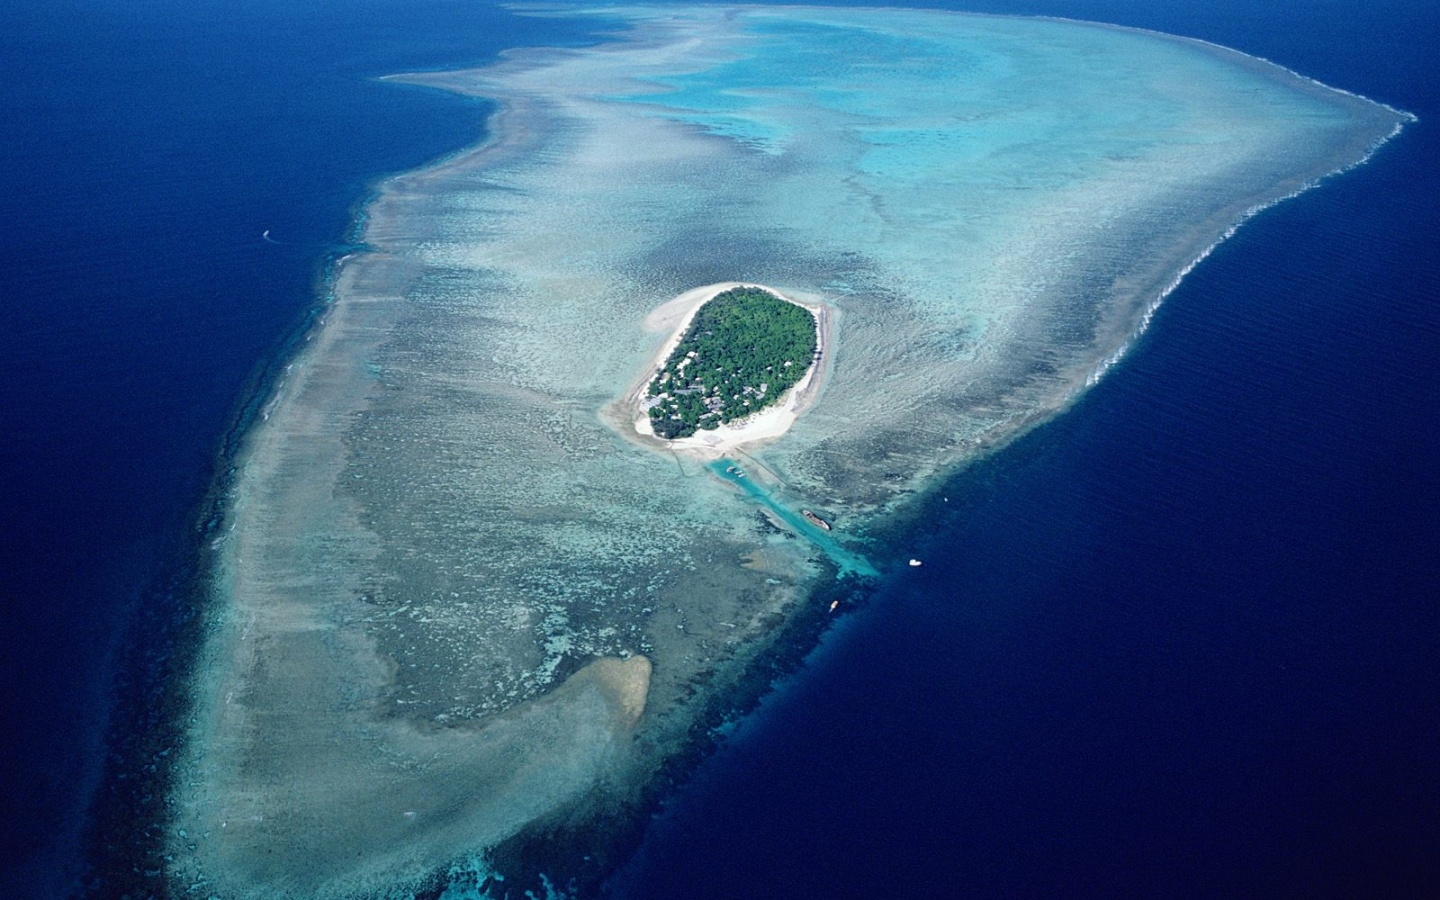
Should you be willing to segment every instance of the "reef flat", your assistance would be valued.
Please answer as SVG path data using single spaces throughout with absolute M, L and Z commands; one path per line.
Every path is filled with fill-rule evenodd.
M 209 644 L 194 677 L 195 712 L 173 795 L 173 880 L 224 897 L 368 897 L 433 885 L 463 859 L 476 880 L 533 834 L 551 833 L 550 860 L 604 869 L 604 831 L 623 830 L 671 759 L 704 738 L 704 724 L 765 662 L 786 625 L 811 613 L 841 573 L 875 573 L 865 543 L 932 478 L 1062 408 L 1120 354 L 1176 279 L 1252 212 L 1359 161 L 1400 126 L 1402 114 L 1229 50 L 1166 36 L 1081 23 L 914 11 L 801 8 L 640 7 L 603 10 L 630 28 L 595 48 L 520 50 L 487 70 L 404 76 L 404 80 L 499 101 L 485 145 L 384 184 L 365 213 L 364 250 L 338 266 L 330 306 L 246 442 L 217 553 Z M 643 326 L 656 305 L 706 284 L 765 283 L 835 319 L 812 407 L 785 435 L 727 467 L 637 441 L 625 398 L 663 338 Z M 823 509 L 835 532 L 805 528 L 801 507 Z

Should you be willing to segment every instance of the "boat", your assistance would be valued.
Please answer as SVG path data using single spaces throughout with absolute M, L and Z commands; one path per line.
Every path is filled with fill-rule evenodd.
M 829 523 L 809 509 L 802 509 L 802 516 L 810 523 L 826 531 L 831 531 L 831 526 Z

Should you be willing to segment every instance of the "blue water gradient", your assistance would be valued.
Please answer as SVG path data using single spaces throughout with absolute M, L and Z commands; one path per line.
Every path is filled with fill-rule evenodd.
M 829 530 L 808 521 L 804 514 L 805 510 L 786 501 L 751 475 L 750 461 L 722 458 L 708 464 L 707 468 L 718 478 L 735 486 L 759 506 L 823 553 L 838 569 L 840 573 L 872 577 L 879 574 L 871 562 L 859 554 L 844 547 L 830 535 Z
M 1422 120 L 1369 165 L 1258 220 L 1209 258 L 1173 296 L 1136 352 L 1071 413 L 953 481 L 896 550 L 926 562 L 899 575 L 868 609 L 843 621 L 812 659 L 706 766 L 614 887 L 616 895 L 666 897 L 971 895 L 978 896 L 1432 896 L 1440 891 L 1440 775 L 1432 760 L 1440 739 L 1440 563 L 1440 433 L 1434 360 L 1440 357 L 1440 208 L 1436 16 L 1425 0 L 1152 3 L 1139 0 L 1024 0 L 966 8 L 1106 20 L 1215 40 L 1419 114 Z M 0 743 L 0 895 L 63 897 L 77 881 L 88 800 L 127 794 L 103 776 L 104 728 L 119 704 L 110 746 L 123 752 L 167 650 L 167 628 L 191 606 L 186 581 L 198 542 L 194 520 L 237 415 L 314 304 L 316 279 L 374 179 L 457 148 L 480 135 L 484 109 L 449 96 L 367 81 L 386 72 L 484 63 L 506 45 L 574 40 L 568 24 L 517 18 L 488 4 L 431 0 L 265 0 L 248 4 L 61 0 L 0 6 L 0 111 L 0 254 L 0 497 L 5 741 Z M 145 774 L 121 753 L 110 776 Z M 117 895 L 96 871 L 95 895 Z
M 1345 896 L 1430 897 L 1440 888 L 1440 772 L 1433 764 L 1440 733 L 1440 572 L 1432 561 L 1440 534 L 1440 432 L 1434 362 L 1440 349 L 1439 195 L 1428 171 L 1437 155 L 1437 77 L 1424 61 L 1437 29 L 1422 4 L 1399 2 L 1368 9 L 1295 3 L 1261 9 L 1220 4 L 1024 4 L 1023 10 L 1117 21 L 1202 37 L 1269 57 L 1320 79 L 1417 111 L 1422 122 L 1366 166 L 1262 216 L 1217 250 L 1169 299 L 1138 348 L 1073 410 L 943 488 L 904 549 L 926 563 L 893 580 L 871 607 L 836 628 L 801 673 L 738 731 L 655 826 L 637 859 L 611 886 L 622 897 L 874 896 L 1083 897 Z
M 0 84 L 0 203 L 0 362 L 0 503 L 5 651 L 0 654 L 5 736 L 0 753 L 0 895 L 57 897 L 77 874 L 85 806 L 102 778 L 105 724 L 120 703 L 114 752 L 159 697 L 151 673 L 164 667 L 172 625 L 192 607 L 185 579 L 197 560 L 195 517 L 236 419 L 317 301 L 316 284 L 326 258 L 343 245 L 371 182 L 479 139 L 487 106 L 448 95 L 371 80 L 396 71 L 482 64 L 517 42 L 573 40 L 574 27 L 523 20 L 493 6 L 436 0 L 325 2 L 60 2 L 0 5 L 0 52 L 8 72 Z

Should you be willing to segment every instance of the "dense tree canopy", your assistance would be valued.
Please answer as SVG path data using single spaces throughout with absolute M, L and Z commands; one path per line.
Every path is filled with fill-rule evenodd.
M 675 349 L 664 362 L 649 387 L 649 417 L 656 435 L 669 439 L 688 437 L 701 429 L 713 429 L 724 423 L 742 419 L 778 401 L 788 389 L 800 381 L 814 361 L 817 347 L 816 318 L 807 310 L 760 288 L 742 287 L 722 292 L 699 309 Z

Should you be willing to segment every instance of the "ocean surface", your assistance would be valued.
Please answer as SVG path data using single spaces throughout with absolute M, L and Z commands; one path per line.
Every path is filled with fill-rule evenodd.
M 493 6 L 440 0 L 393 2 L 62 2 L 0 5 L 0 43 L 8 74 L 0 88 L 3 217 L 0 221 L 0 356 L 7 374 L 0 387 L 0 500 L 4 627 L 15 638 L 3 653 L 5 741 L 0 742 L 0 894 L 60 897 L 78 874 L 89 805 L 100 796 L 94 813 L 128 819 L 139 799 L 127 790 L 152 762 L 129 759 L 141 729 L 154 731 L 172 641 L 190 615 L 207 493 L 255 400 L 310 319 L 327 259 L 345 250 L 359 208 L 376 181 L 472 143 L 484 135 L 485 104 L 374 79 L 391 72 L 485 64 L 504 48 L 529 40 L 568 41 L 566 26 L 517 19 Z M 108 752 L 125 780 L 101 783 Z M 127 844 L 135 837 L 110 831 L 106 844 Z
M 1129 3 L 1016 4 L 987 9 L 1113 21 L 1216 41 L 1418 114 L 1421 120 L 1368 164 L 1253 220 L 1184 281 L 1133 351 L 1069 412 L 953 479 L 893 550 L 922 559 L 829 633 L 818 650 L 681 790 L 613 889 L 620 896 L 888 895 L 946 890 L 985 896 L 1431 895 L 1439 888 L 1440 662 L 1437 376 L 1436 246 L 1435 15 L 1418 1 L 1365 5 L 1192 3 L 1172 12 Z M 374 75 L 488 63 L 505 46 L 580 41 L 576 27 L 462 3 L 60 5 L 0 11 L 5 57 L 26 63 L 0 90 L 5 188 L 0 473 L 6 630 L 3 885 L 6 896 L 62 896 L 84 880 L 108 897 L 131 875 L 117 823 L 155 798 L 127 788 L 166 757 L 136 758 L 158 726 L 171 642 L 184 633 L 210 489 L 249 409 L 308 320 L 325 260 L 347 249 L 356 210 L 375 181 L 475 141 L 487 107 L 436 92 L 368 80 Z

